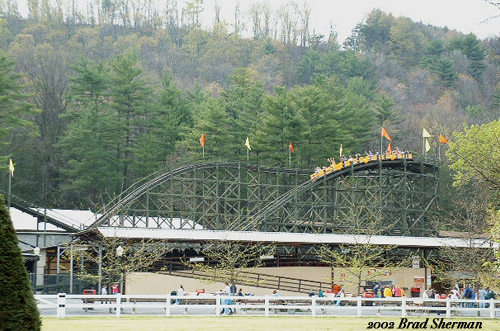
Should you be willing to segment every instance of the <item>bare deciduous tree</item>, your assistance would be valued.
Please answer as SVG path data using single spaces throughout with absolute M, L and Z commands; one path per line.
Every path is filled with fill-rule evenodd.
M 148 271 L 156 261 L 172 248 L 171 244 L 164 242 L 155 241 L 151 239 L 143 239 L 139 241 L 134 241 L 129 239 L 113 237 L 108 238 L 104 237 L 99 237 L 99 239 L 93 242 L 75 246 L 77 254 L 72 255 L 76 265 L 80 264 L 81 266 L 75 273 L 76 276 L 83 280 L 95 282 L 106 283 L 120 282 L 123 289 L 123 281 L 127 275 L 133 272 Z M 99 264 L 102 267 L 99 273 Z M 68 250 L 65 254 L 69 254 Z
M 395 226 L 392 224 L 387 224 L 384 218 L 372 204 L 370 206 L 363 202 L 350 206 L 346 219 L 349 229 L 348 233 L 353 235 L 354 240 L 353 244 L 339 245 L 337 247 L 325 246 L 321 246 L 318 251 L 319 258 L 322 262 L 329 263 L 333 271 L 334 268 L 341 268 L 345 270 L 347 274 L 344 282 L 354 285 L 358 288 L 356 293 L 360 293 L 363 282 L 377 280 L 387 272 L 404 266 L 406 259 L 403 255 L 398 262 L 386 253 L 396 249 L 395 245 L 382 246 L 373 244 L 373 236 L 380 234 L 384 231 L 389 230 Z M 337 282 L 333 278 L 332 283 Z
M 446 283 L 467 283 L 471 282 L 480 285 L 486 285 L 484 280 L 490 278 L 492 269 L 489 266 L 494 256 L 494 252 L 492 248 L 479 247 L 478 245 L 488 245 L 491 241 L 490 231 L 492 227 L 492 215 L 488 207 L 488 193 L 484 188 L 477 185 L 471 186 L 462 186 L 461 196 L 455 198 L 454 203 L 455 207 L 452 212 L 449 212 L 442 217 L 445 221 L 442 227 L 447 229 L 454 230 L 450 235 L 454 237 L 460 237 L 463 243 L 466 247 L 461 248 L 453 247 L 444 247 L 439 250 L 439 257 L 435 258 L 429 257 L 433 266 L 433 273 L 439 281 Z
M 273 255 L 275 249 L 274 245 L 268 245 L 260 243 L 243 243 L 231 241 L 219 241 L 208 245 L 201 251 L 205 255 L 210 263 L 194 262 L 184 261 L 186 265 L 197 271 L 200 279 L 233 284 L 257 285 L 257 281 L 247 274 L 264 265 L 263 256 Z

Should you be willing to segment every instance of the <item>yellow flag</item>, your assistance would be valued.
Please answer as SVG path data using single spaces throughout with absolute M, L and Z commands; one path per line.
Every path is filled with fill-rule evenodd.
M 426 138 L 425 141 L 425 152 L 428 152 L 429 151 L 431 147 L 430 144 Z
M 251 147 L 249 142 L 249 138 L 247 136 L 246 140 L 245 145 L 248 149 L 249 150 L 251 150 Z
M 14 169 L 15 171 L 14 165 L 12 159 L 9 159 L 9 170 L 11 174 L 12 178 L 14 175 Z
M 422 137 L 424 138 L 428 138 L 432 137 L 428 131 L 424 128 L 423 129 Z

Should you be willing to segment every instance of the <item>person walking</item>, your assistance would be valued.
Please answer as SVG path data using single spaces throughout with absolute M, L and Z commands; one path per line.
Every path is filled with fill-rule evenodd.
M 339 299 L 335 301 L 335 306 L 340 306 L 343 298 L 345 297 L 345 293 L 343 288 L 342 287 L 336 295 Z
M 222 293 L 223 296 L 227 296 L 231 295 L 231 288 L 229 285 L 229 283 L 225 283 L 225 286 Z M 223 308 L 221 312 L 221 314 L 231 315 L 232 311 L 230 308 Z M 231 304 L 231 300 L 227 298 L 221 300 L 222 305 L 227 305 Z
M 185 291 L 183 287 L 183 285 L 180 285 L 179 289 L 177 290 L 176 295 L 178 297 L 183 296 L 185 295 Z M 181 299 L 179 298 L 177 298 L 175 302 L 175 304 L 181 304 Z

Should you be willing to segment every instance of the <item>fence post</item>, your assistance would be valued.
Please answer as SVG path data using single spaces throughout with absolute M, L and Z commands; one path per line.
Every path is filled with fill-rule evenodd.
M 171 317 L 171 295 L 169 295 L 171 294 L 167 295 L 166 303 L 166 307 L 165 312 L 167 317 Z
M 407 305 L 406 298 L 407 297 L 403 296 L 401 298 L 402 302 L 401 300 L 402 315 L 400 316 L 405 317 L 407 316 L 407 309 L 406 311 Z
M 358 296 L 357 299 L 357 316 L 360 317 L 362 316 L 362 303 L 361 296 Z
M 450 299 L 448 296 L 446 299 L 446 318 L 450 318 L 451 316 L 451 306 Z
M 118 293 L 116 296 L 116 317 L 119 318 L 121 313 L 121 293 Z
M 220 306 L 221 301 L 220 296 L 218 293 L 216 296 L 216 316 L 220 316 L 221 307 Z
M 269 317 L 269 299 L 267 295 L 265 297 L 265 317 Z
M 65 318 L 66 300 L 66 294 L 64 293 L 58 293 L 57 304 L 57 317 L 61 318 Z
M 490 311 L 490 318 L 495 318 L 495 301 L 493 298 L 489 300 L 490 302 L 490 307 L 489 305 Z
M 311 297 L 311 309 L 312 317 L 316 317 L 316 299 L 315 297 Z

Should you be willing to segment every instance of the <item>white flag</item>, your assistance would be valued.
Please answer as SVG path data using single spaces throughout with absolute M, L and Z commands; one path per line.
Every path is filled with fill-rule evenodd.
M 425 152 L 428 152 L 429 151 L 431 147 L 430 144 L 426 138 L 425 141 Z
M 251 150 L 251 147 L 249 142 L 249 138 L 247 136 L 246 140 L 245 145 L 248 149 L 249 150 Z
M 9 159 L 9 170 L 11 174 L 12 178 L 14 175 L 14 169 L 15 171 L 14 165 L 12 159 Z
M 422 137 L 424 138 L 428 138 L 432 137 L 428 131 L 424 128 L 423 129 Z

